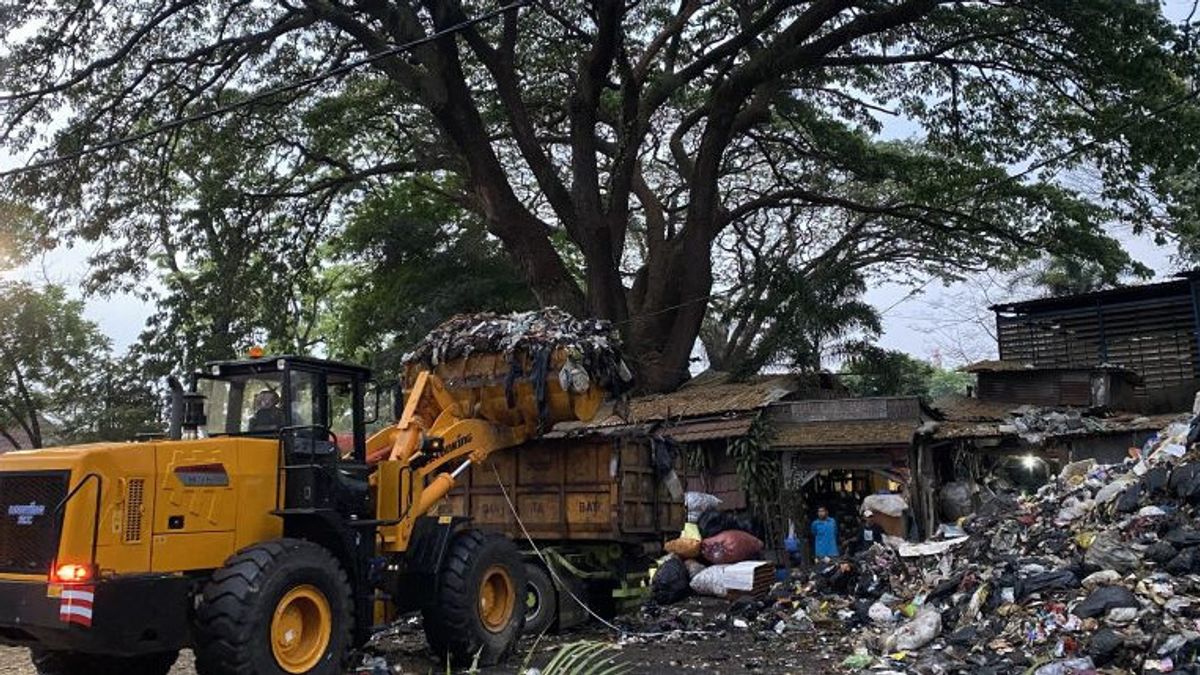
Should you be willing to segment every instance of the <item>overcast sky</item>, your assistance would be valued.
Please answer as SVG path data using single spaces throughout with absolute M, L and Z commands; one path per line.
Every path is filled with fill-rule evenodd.
M 941 357 L 950 365 L 963 360 L 945 349 L 943 332 L 935 330 L 946 321 L 946 305 L 962 304 L 972 285 L 957 284 L 947 287 L 936 281 L 918 280 L 914 283 L 882 283 L 871 289 L 866 298 L 883 312 L 884 333 L 880 341 L 883 346 L 904 351 L 923 358 Z M 118 350 L 123 350 L 137 338 L 153 308 L 130 296 L 119 295 L 106 298 L 88 298 L 85 314 L 98 324 Z M 24 268 L 5 275 L 40 283 L 48 281 L 77 290 L 86 270 L 86 259 L 92 251 L 84 248 L 54 250 Z M 1159 277 L 1174 273 L 1168 259 L 1174 249 L 1156 246 L 1150 238 L 1132 236 L 1127 225 L 1118 228 L 1118 234 L 1135 259 L 1156 270 Z M 1164 0 L 1164 11 L 1171 20 L 1182 20 L 1191 10 L 1193 0 Z M 887 135 L 901 138 L 913 135 L 914 129 L 901 124 L 893 124 L 888 126 Z M 11 167 L 17 163 L 10 157 L 0 157 L 0 167 Z

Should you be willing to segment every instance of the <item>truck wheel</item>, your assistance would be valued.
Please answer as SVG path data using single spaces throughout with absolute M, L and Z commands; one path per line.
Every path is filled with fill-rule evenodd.
M 327 549 L 313 543 L 292 539 L 281 539 L 248 547 L 229 559 L 205 587 L 197 613 L 196 670 L 202 675 L 269 675 L 311 673 L 334 675 L 341 673 L 351 640 L 353 621 L 351 589 L 346 573 Z
M 554 623 L 557 617 L 557 610 L 558 604 L 556 588 L 549 574 L 541 565 L 534 563 L 525 563 L 525 569 L 527 580 L 525 604 L 525 632 L 539 635 L 547 631 Z
M 31 649 L 31 660 L 37 672 L 41 675 L 167 675 L 177 659 L 179 652 L 174 651 L 127 657 L 88 654 L 72 652 Z
M 439 578 L 435 605 L 423 611 L 426 636 L 434 652 L 459 664 L 471 663 L 478 656 L 480 665 L 494 665 L 511 652 L 522 632 L 525 615 L 520 606 L 521 590 L 526 587 L 525 568 L 517 547 L 507 538 L 498 534 L 486 534 L 476 529 L 467 529 L 458 534 L 450 545 Z

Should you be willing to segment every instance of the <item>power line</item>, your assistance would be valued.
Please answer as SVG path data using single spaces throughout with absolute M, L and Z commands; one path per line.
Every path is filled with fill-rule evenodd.
M 443 29 L 426 36 L 370 55 L 317 74 L 264 90 L 239 101 L 172 120 L 144 131 L 115 139 L 111 139 L 75 152 L 0 172 L 0 178 L 37 171 L 80 159 L 86 156 L 138 142 L 167 131 L 235 111 L 265 99 L 306 87 L 437 40 L 490 20 L 506 12 L 518 9 L 531 4 L 532 0 L 517 1 Z

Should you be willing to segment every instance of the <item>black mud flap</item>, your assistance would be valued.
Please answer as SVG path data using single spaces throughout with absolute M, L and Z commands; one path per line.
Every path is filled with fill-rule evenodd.
M 453 536 L 465 525 L 470 522 L 470 518 L 458 516 L 425 516 L 416 520 L 408 550 L 398 560 L 399 569 L 390 575 L 389 584 L 393 603 L 399 613 L 421 609 L 432 604 L 437 596 L 438 574 Z

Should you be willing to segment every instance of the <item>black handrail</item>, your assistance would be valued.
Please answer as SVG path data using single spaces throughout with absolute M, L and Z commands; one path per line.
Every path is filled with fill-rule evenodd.
M 95 478 L 97 485 L 91 542 L 90 565 L 95 566 L 98 546 L 98 538 L 99 520 L 102 503 L 103 483 L 102 476 L 94 472 L 90 472 L 82 478 L 78 484 L 63 498 L 55 508 L 54 515 L 58 518 L 60 538 L 63 524 L 63 510 L 89 480 Z

